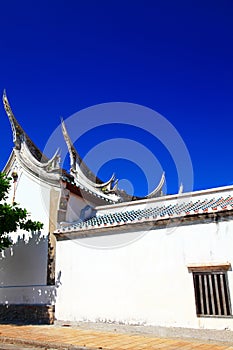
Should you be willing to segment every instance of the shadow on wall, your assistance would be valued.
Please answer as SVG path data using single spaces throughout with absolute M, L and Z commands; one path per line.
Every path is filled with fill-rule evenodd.
M 39 232 L 34 233 L 22 233 L 14 236 L 14 244 L 9 248 L 0 253 L 0 287 L 4 286 L 39 285 L 45 285 L 47 281 L 47 269 L 48 235 L 44 235 Z
M 52 324 L 54 323 L 55 307 L 56 300 L 57 296 L 57 289 L 61 284 L 60 277 L 61 279 L 61 273 L 59 271 L 55 286 L 25 286 L 3 287 L 0 288 L 0 324 Z
M 13 246 L 0 253 L 0 323 L 35 324 L 51 324 L 54 320 L 54 307 L 57 296 L 57 289 L 61 284 L 61 272 L 59 272 L 54 286 L 47 285 L 48 235 L 43 235 L 40 233 L 35 233 L 31 234 L 23 234 L 18 236 Z

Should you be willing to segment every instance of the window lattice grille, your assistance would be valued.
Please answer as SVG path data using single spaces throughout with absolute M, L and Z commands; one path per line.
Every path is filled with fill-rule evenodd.
M 193 277 L 195 293 L 197 315 L 200 316 L 208 315 L 211 316 L 231 316 L 231 309 L 229 292 L 227 276 L 227 272 L 194 272 Z

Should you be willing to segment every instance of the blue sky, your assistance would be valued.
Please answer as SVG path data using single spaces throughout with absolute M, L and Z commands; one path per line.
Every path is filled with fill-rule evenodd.
M 127 102 L 144 106 L 157 111 L 174 126 L 186 145 L 192 161 L 194 178 L 194 190 L 233 184 L 232 140 L 233 92 L 233 4 L 231 0 L 175 1 L 171 0 L 137 1 L 90 1 L 68 0 L 12 1 L 1 1 L 0 22 L 1 39 L 0 44 L 0 84 L 1 90 L 6 89 L 11 105 L 18 120 L 35 143 L 43 150 L 49 138 L 60 122 L 60 116 L 66 118 L 80 110 L 102 103 L 117 102 Z M 155 168 L 154 185 L 158 182 L 163 168 L 167 174 L 167 193 L 177 193 L 179 183 L 175 161 L 165 145 L 143 129 L 136 130 L 132 120 L 132 125 L 106 125 L 89 131 L 76 142 L 76 146 L 83 157 L 91 150 L 102 142 L 113 138 L 132 139 L 149 150 L 161 165 Z M 97 174 L 106 180 L 114 169 L 118 179 L 126 179 L 126 189 L 132 188 L 135 195 L 144 195 L 148 190 L 147 181 L 149 176 L 135 159 L 123 159 L 119 158 L 103 162 Z M 1 149 L 0 166 L 3 167 L 12 149 L 12 137 L 9 123 L 1 104 L 0 108 L 1 128 L 0 145 Z M 140 154 L 145 164 L 149 158 Z

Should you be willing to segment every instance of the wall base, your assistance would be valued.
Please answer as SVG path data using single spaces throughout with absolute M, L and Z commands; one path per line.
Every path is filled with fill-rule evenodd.
M 55 307 L 51 305 L 21 305 L 23 304 L 17 305 L 5 305 L 0 304 L 0 324 L 38 324 L 54 324 L 54 315 Z

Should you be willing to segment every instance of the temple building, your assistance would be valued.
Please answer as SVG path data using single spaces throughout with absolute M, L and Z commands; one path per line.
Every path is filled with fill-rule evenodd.
M 149 194 L 143 198 L 133 197 L 118 188 L 117 180 L 114 173 L 108 181 L 104 182 L 97 178 L 83 161 L 70 138 L 64 121 L 60 124 L 70 157 L 70 172 L 60 168 L 58 151 L 50 160 L 39 150 L 15 118 L 5 92 L 3 96 L 4 107 L 12 128 L 14 147 L 7 163 L 3 171 L 13 178 L 9 199 L 28 209 L 32 218 L 45 223 L 42 232 L 32 233 L 19 232 L 11 234 L 13 246 L 0 253 L 0 322 L 12 322 L 21 321 L 38 323 L 51 323 L 55 320 L 74 322 L 83 321 L 119 323 L 138 325 L 166 327 L 180 327 L 184 329 L 233 329 L 232 307 L 233 299 L 233 275 L 232 271 L 233 257 L 233 186 L 229 186 L 172 195 L 162 195 L 166 176 L 161 173 L 161 179 L 157 187 Z

